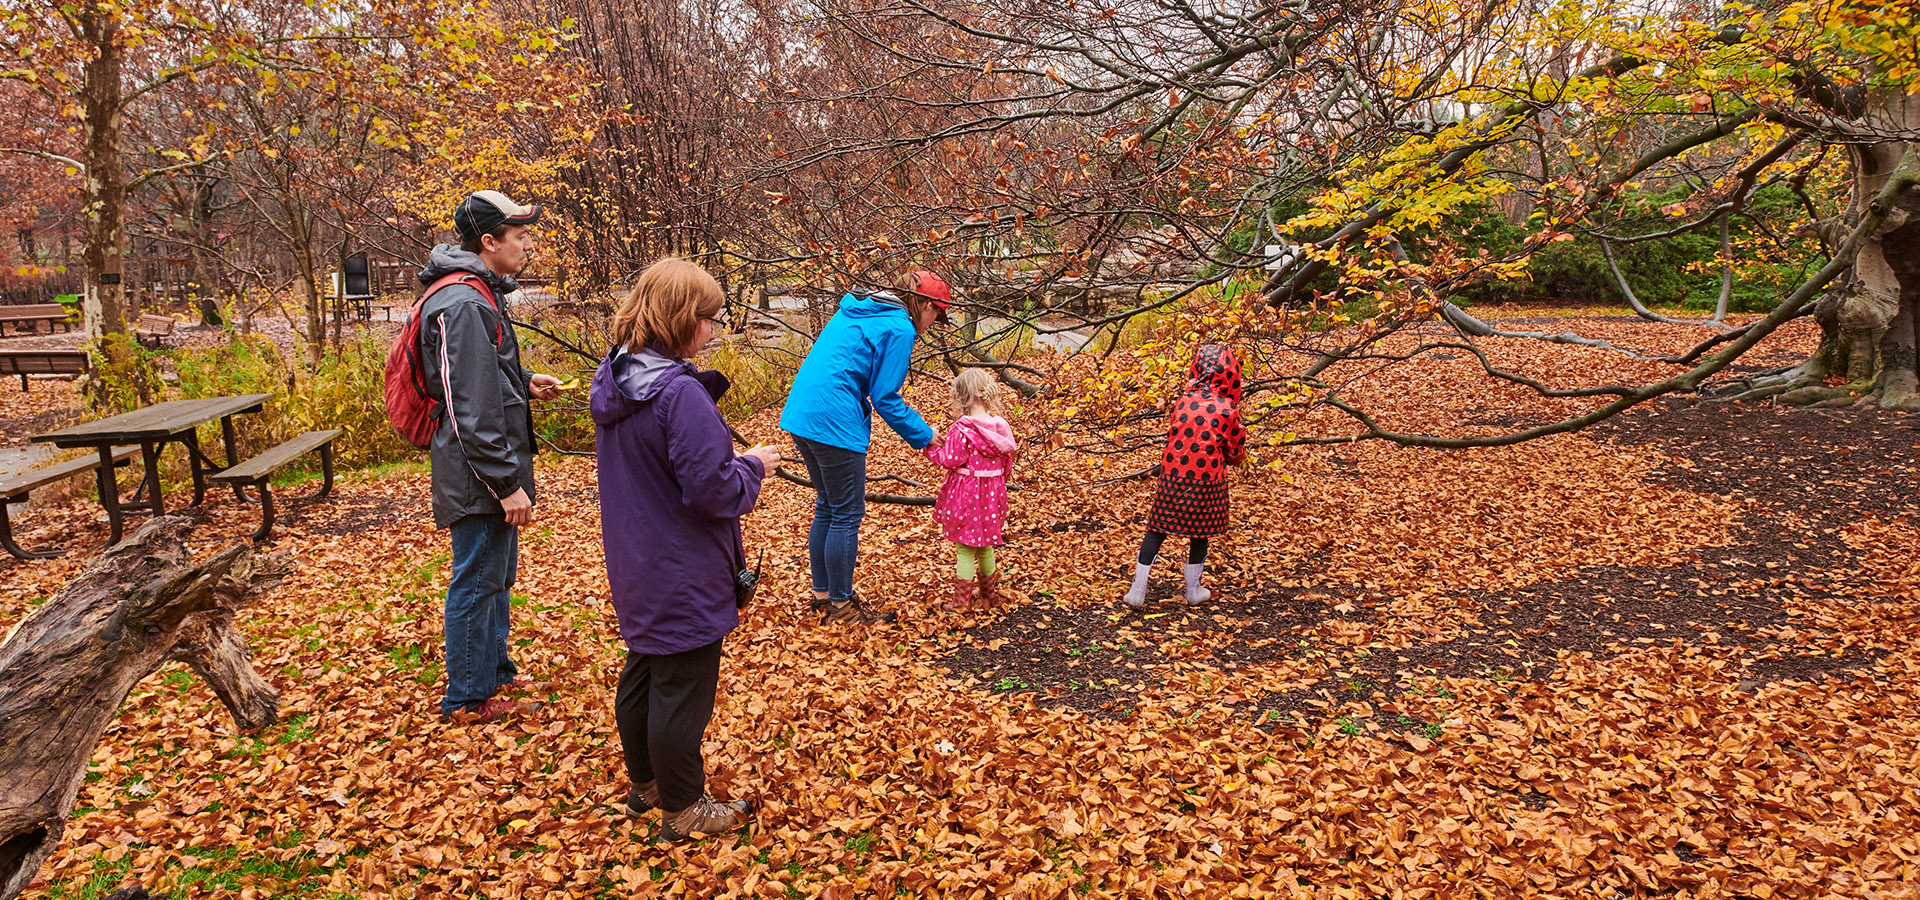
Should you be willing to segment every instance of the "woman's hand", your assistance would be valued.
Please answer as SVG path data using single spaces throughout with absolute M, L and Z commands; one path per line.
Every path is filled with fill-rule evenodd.
M 779 450 L 769 445 L 757 445 L 740 453 L 741 456 L 751 456 L 760 460 L 763 464 L 764 473 L 772 473 L 776 466 L 783 460 Z

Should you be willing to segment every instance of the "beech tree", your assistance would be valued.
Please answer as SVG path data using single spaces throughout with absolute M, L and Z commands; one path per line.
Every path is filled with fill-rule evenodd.
M 1248 340 L 1270 344 L 1267 403 L 1293 410 L 1340 410 L 1358 431 L 1276 436 L 1286 441 L 1385 440 L 1436 447 L 1499 444 L 1573 430 L 1663 394 L 1697 390 L 1787 320 L 1813 314 L 1823 327 L 1823 348 L 1802 368 L 1753 381 L 1747 396 L 1916 408 L 1912 209 L 1915 205 L 1913 9 L 1849 0 L 1699 7 L 1685 4 L 1486 2 L 1283 3 L 1240 11 L 1187 2 L 946 3 L 884 0 L 762 7 L 803 39 L 769 74 L 766 95 L 802 139 L 769 144 L 746 178 L 760 192 L 766 245 L 788 251 L 779 261 L 848 278 L 904 260 L 939 260 L 1006 310 L 1012 294 L 1041 333 L 1109 328 L 1151 311 L 1184 308 L 1202 287 L 1225 286 L 1186 314 L 1184 340 Z M 1598 239 L 1604 250 L 1703 231 L 1722 233 L 1723 300 L 1670 377 L 1633 385 L 1557 385 L 1552 374 L 1504 370 L 1481 347 L 1487 338 L 1539 339 L 1632 353 L 1592 337 L 1496 330 L 1451 301 L 1475 285 L 1526 277 L 1531 257 L 1561 240 Z M 1463 350 L 1480 358 L 1489 376 L 1579 404 L 1560 420 L 1504 433 L 1464 436 L 1395 429 L 1347 402 L 1328 373 L 1341 365 Z M 1076 396 L 1082 428 L 1103 429 L 1153 405 L 1141 377 L 1170 379 L 1164 359 L 1112 370 L 1107 404 Z M 1123 248 L 1143 275 L 1142 302 L 1090 312 L 1059 288 L 1112 265 Z M 1728 328 L 1724 298 L 1736 280 L 1756 281 L 1758 262 L 1802 266 L 1759 320 Z M 824 186 L 851 175 L 857 183 L 908 186 L 866 207 L 905 228 L 840 223 Z M 1525 237 L 1500 254 L 1462 240 L 1463 222 L 1492 208 L 1518 212 Z M 1794 215 L 1755 213 L 1755 192 L 1773 187 L 1803 199 Z M 1384 342 L 1438 320 L 1453 333 L 1385 353 Z M 1644 228 L 1628 201 L 1658 193 L 1666 221 Z M 1623 296 L 1651 320 L 1673 321 L 1646 308 L 1621 276 Z

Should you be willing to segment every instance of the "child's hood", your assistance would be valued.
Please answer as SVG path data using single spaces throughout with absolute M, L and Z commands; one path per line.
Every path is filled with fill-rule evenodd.
M 987 447 L 1003 454 L 1011 454 L 1018 446 L 1010 425 L 998 415 L 983 419 L 972 416 L 961 416 L 955 424 L 975 439 L 976 443 L 983 447 Z
M 1189 391 L 1197 389 L 1213 393 L 1237 403 L 1242 401 L 1241 364 L 1230 348 L 1223 345 L 1209 344 L 1198 347 L 1190 371 Z

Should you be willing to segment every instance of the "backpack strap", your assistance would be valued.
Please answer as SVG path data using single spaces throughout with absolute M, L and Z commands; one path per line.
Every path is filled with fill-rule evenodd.
M 481 294 L 497 312 L 494 346 L 498 347 L 504 339 L 504 314 L 493 291 L 484 279 L 470 272 L 453 272 L 432 282 L 413 305 L 408 325 L 416 329 L 408 346 L 415 393 L 430 405 L 436 418 L 444 414 L 442 409 L 443 399 L 437 396 L 424 381 L 426 372 L 424 361 L 425 354 L 420 342 L 425 337 L 425 326 L 422 315 L 426 301 L 442 289 L 455 284 L 468 284 Z
M 497 312 L 495 345 L 499 346 L 504 339 L 504 327 L 505 312 L 500 308 L 498 300 L 489 284 L 482 278 L 472 272 L 452 272 L 431 283 L 415 304 L 416 315 L 422 310 L 427 299 L 443 288 L 456 284 L 466 284 L 472 287 L 484 297 Z

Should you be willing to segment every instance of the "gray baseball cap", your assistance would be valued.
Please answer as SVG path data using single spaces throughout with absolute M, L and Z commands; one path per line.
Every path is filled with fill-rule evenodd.
M 483 190 L 468 195 L 457 207 L 454 216 L 455 229 L 464 240 L 471 240 L 493 231 L 503 225 L 533 225 L 540 219 L 542 208 L 538 205 L 520 205 L 496 190 Z

